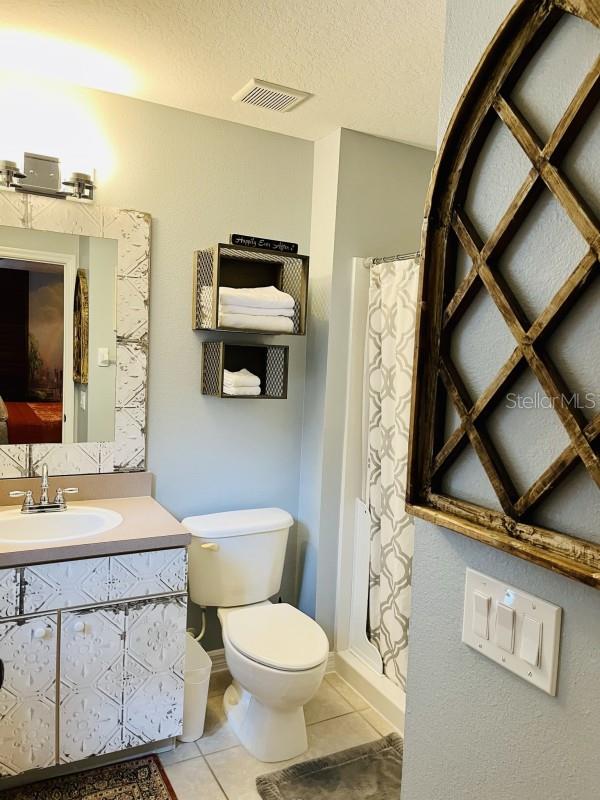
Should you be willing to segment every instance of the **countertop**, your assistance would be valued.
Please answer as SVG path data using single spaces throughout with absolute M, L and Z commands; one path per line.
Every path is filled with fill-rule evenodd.
M 88 506 L 113 510 L 121 514 L 123 522 L 113 529 L 102 534 L 57 543 L 39 542 L 12 544 L 0 543 L 0 568 L 5 567 L 25 566 L 30 564 L 100 556 L 105 555 L 138 552 L 187 546 L 192 537 L 177 520 L 155 500 L 148 496 L 122 498 L 89 500 L 69 503 L 69 507 Z M 14 505 L 0 507 L 0 513 L 15 509 Z

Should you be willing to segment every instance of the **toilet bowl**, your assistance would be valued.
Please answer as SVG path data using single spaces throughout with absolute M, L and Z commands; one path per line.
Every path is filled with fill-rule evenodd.
M 221 624 L 226 660 L 233 682 L 224 695 L 224 709 L 232 728 L 246 749 L 259 760 L 273 762 L 295 757 L 307 750 L 307 738 L 303 707 L 317 692 L 325 673 L 329 650 L 327 636 L 315 621 L 289 604 L 268 602 L 280 589 L 288 536 L 293 519 L 287 512 L 275 507 L 188 517 L 182 521 L 193 536 L 189 551 L 189 591 L 192 602 L 204 607 L 216 607 Z
M 253 606 L 229 609 L 219 609 L 218 614 L 221 621 L 226 660 L 233 682 L 224 695 L 224 709 L 233 730 L 246 749 L 259 760 L 273 762 L 292 758 L 306 751 L 308 745 L 303 706 L 317 693 L 326 670 L 329 648 L 327 638 L 321 628 L 310 618 L 290 605 L 264 603 Z

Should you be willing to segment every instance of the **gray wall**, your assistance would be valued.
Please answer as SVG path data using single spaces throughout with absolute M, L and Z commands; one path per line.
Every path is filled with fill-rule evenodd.
M 600 664 L 600 592 L 431 525 L 417 522 L 414 562 L 403 800 L 505 800 L 509 798 L 592 800 L 598 793 L 600 766 L 597 756 Z M 557 698 L 550 697 L 466 647 L 460 642 L 465 568 L 472 567 L 564 607 Z M 581 247 L 579 237 L 547 195 L 542 197 L 514 245 L 499 263 L 529 313 L 534 316 L 576 263 Z M 513 95 L 542 137 L 548 134 L 598 51 L 598 34 L 589 27 L 571 20 L 562 27 Z M 485 46 L 512 5 L 511 0 L 449 0 L 440 129 L 444 129 L 459 95 Z M 502 409 L 490 421 L 490 432 L 520 483 L 527 484 L 551 460 L 565 438 L 553 414 Z M 480 161 L 467 203 L 470 215 L 483 233 L 488 232 L 506 205 L 527 164 L 499 128 Z M 452 352 L 467 383 L 475 396 L 483 387 L 484 380 L 500 366 L 508 343 L 501 323 L 484 297 L 464 319 Z M 597 538 L 598 491 L 584 473 L 578 472 L 539 515 L 545 524 Z M 555 358 L 568 369 L 571 389 L 598 392 L 598 336 L 585 348 L 574 346 L 574 333 L 590 322 L 594 331 L 598 313 L 584 321 L 584 311 L 597 309 L 596 295 L 574 311 L 574 315 L 553 344 Z M 598 185 L 598 136 L 587 147 L 579 143 L 566 165 L 570 175 L 586 193 Z M 473 458 L 461 459 L 459 474 L 448 486 L 459 495 L 486 502 L 491 498 L 487 481 Z M 526 377 L 517 390 L 531 394 L 537 387 Z
M 191 274 L 193 249 L 225 240 L 230 232 L 247 232 L 299 242 L 301 253 L 309 252 L 313 145 L 309 142 L 106 93 L 79 90 L 80 104 L 92 113 L 112 153 L 115 168 L 109 177 L 99 176 L 98 203 L 148 211 L 152 216 L 152 225 L 148 431 L 148 467 L 156 476 L 155 497 L 177 517 L 246 507 L 281 506 L 297 516 L 305 356 L 305 338 L 278 337 L 278 342 L 291 345 L 288 400 L 267 402 L 225 401 L 200 395 L 201 341 L 209 335 L 191 331 Z M 295 536 L 291 538 L 283 592 L 286 599 L 295 600 Z M 213 621 L 206 646 L 218 646 L 217 628 Z M 232 341 L 244 341 L 244 337 L 231 335 Z
M 316 200 L 313 206 L 313 244 L 316 230 L 327 239 L 320 255 L 318 280 L 312 282 L 308 347 L 307 380 L 300 498 L 301 544 L 305 553 L 301 600 L 304 610 L 315 608 L 316 618 L 332 639 L 334 627 L 341 483 L 341 464 L 344 436 L 344 417 L 350 320 L 351 274 L 353 257 L 389 255 L 418 249 L 425 197 L 434 157 L 431 151 L 343 129 L 338 140 L 333 134 L 317 146 L 315 162 L 314 192 L 319 185 L 326 196 L 337 180 L 337 197 L 333 215 Z

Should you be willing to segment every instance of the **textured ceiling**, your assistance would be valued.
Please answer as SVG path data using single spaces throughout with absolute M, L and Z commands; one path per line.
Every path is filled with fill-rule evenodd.
M 430 147 L 435 146 L 441 69 L 445 0 L 24 0 L 2 0 L 2 26 L 92 47 L 119 60 L 133 72 L 133 85 L 122 92 L 138 98 L 312 140 L 322 137 L 339 126 Z M 253 76 L 310 92 L 315 96 L 292 112 L 280 114 L 233 103 L 230 97 Z M 87 82 L 73 62 L 72 82 Z

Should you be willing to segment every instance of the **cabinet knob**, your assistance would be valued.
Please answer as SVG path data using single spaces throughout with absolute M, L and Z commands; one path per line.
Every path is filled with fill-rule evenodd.
M 48 634 L 49 630 L 48 628 L 40 627 L 33 630 L 33 637 L 36 639 L 40 640 L 46 638 L 47 634 Z
M 81 621 L 77 621 L 74 623 L 73 630 L 77 633 L 84 633 L 85 631 L 86 626 L 84 622 L 80 620 Z

